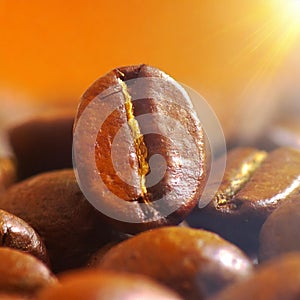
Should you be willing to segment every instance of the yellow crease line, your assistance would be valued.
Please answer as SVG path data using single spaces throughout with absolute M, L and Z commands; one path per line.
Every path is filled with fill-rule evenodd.
M 128 91 L 127 84 L 118 77 L 118 81 L 122 88 L 122 91 L 125 97 L 125 107 L 128 125 L 129 125 L 134 141 L 135 149 L 137 154 L 139 167 L 138 172 L 140 176 L 140 185 L 143 199 L 147 202 L 148 201 L 147 196 L 146 180 L 146 176 L 149 171 L 149 166 L 147 161 L 148 151 L 144 141 L 143 135 L 141 133 L 139 125 L 135 118 L 134 113 L 132 102 L 132 98 Z

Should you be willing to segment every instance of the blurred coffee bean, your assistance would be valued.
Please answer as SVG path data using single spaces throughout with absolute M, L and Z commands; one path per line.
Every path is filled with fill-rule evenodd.
M 240 282 L 235 283 L 230 286 L 208 300 L 231 300 L 235 299 L 252 300 L 299 300 L 300 290 L 300 252 L 295 252 L 273 260 L 260 266 L 256 272 L 250 277 Z
M 72 111 L 62 111 L 40 114 L 33 117 L 16 125 L 11 126 L 8 130 L 8 138 L 17 161 L 18 171 L 18 178 L 21 180 L 36 174 L 52 170 L 72 167 L 72 132 L 74 117 L 74 112 Z
M 260 166 L 254 173 L 247 183 L 235 196 L 234 203 L 241 212 L 250 220 L 247 221 L 252 222 L 251 218 L 263 221 L 265 221 L 266 217 L 277 207 L 295 195 L 299 194 L 300 182 L 300 151 L 292 148 L 287 148 L 283 147 L 270 152 Z
M 260 261 L 264 261 L 282 254 L 295 251 L 300 251 L 300 235 L 299 231 L 300 225 L 300 194 L 294 197 L 296 198 L 289 201 L 275 210 L 267 219 L 263 225 L 260 234 L 259 239 L 260 243 L 259 252 L 259 257 Z
M 9 248 L 0 248 L 0 292 L 11 293 L 24 294 L 28 294 L 28 295 L 36 293 L 40 289 L 50 284 L 54 284 L 56 280 L 49 270 L 41 261 L 34 257 L 28 254 Z
M 52 267 L 55 272 L 84 265 L 91 254 L 105 244 L 110 241 L 110 227 L 103 222 L 99 212 L 85 199 L 77 183 L 73 170 L 61 170 L 40 174 L 14 185 L 0 196 L 0 208 L 12 213 L 26 221 L 37 231 L 44 241 L 48 251 Z
M 192 227 L 203 228 L 217 233 L 226 239 L 242 247 L 243 249 L 248 250 L 252 248 L 252 242 L 253 238 L 249 238 L 249 233 L 246 227 L 247 223 L 242 227 L 241 226 L 245 221 L 234 203 L 234 199 L 236 195 L 248 182 L 253 174 L 260 166 L 267 155 L 265 151 L 260 151 L 254 148 L 236 148 L 227 153 L 226 167 L 223 179 L 217 192 L 211 202 L 204 208 L 196 208 L 187 219 L 187 221 Z M 220 162 L 224 161 L 222 157 L 219 161 Z M 215 166 L 219 166 L 218 161 Z
M 165 227 L 144 232 L 115 246 L 105 254 L 99 264 L 99 268 L 123 272 L 136 273 L 146 275 L 174 289 L 186 299 L 203 299 L 209 295 L 221 289 L 228 284 L 246 277 L 252 272 L 252 265 L 248 258 L 235 246 L 224 240 L 217 235 L 206 231 L 180 227 Z
M 118 273 L 107 271 L 93 271 L 82 271 L 70 272 L 62 276 L 61 276 L 59 285 L 49 287 L 41 291 L 37 298 L 39 300 L 67 300 L 65 299 L 79 300 L 83 299 L 88 300 L 119 300 L 123 299 L 138 300 L 180 300 L 181 298 L 174 293 L 174 292 L 144 276 L 125 273 Z
M 280 205 L 295 195 L 299 193 L 300 183 L 300 151 L 290 148 L 279 148 L 270 153 L 266 156 L 265 152 L 248 149 L 240 149 L 234 150 L 228 154 L 227 168 L 219 190 L 210 204 L 206 207 L 195 212 L 189 223 L 193 226 L 208 229 L 219 233 L 226 238 L 242 247 L 246 252 L 258 249 L 258 235 L 261 227 L 268 216 Z

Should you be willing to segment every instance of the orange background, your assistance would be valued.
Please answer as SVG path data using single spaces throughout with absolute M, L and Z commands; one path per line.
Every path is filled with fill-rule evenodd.
M 232 122 L 233 108 L 244 105 L 243 101 L 251 101 L 251 95 L 257 84 L 270 87 L 270 82 L 281 73 L 294 78 L 294 63 L 287 64 L 287 54 L 285 50 L 274 54 L 274 49 L 279 48 L 284 35 L 284 27 L 272 29 L 282 21 L 278 18 L 281 13 L 271 1 L 209 0 L 204 1 L 196 0 L 108 1 L 87 0 L 83 1 L 42 1 L 0 0 L 0 91 L 18 91 L 26 96 L 27 101 L 36 102 L 77 103 L 80 96 L 95 79 L 111 69 L 123 65 L 145 63 L 159 67 L 179 81 L 192 87 L 202 94 L 215 109 L 223 124 L 225 131 L 229 132 L 234 126 Z M 295 54 L 296 47 L 293 43 L 288 51 Z

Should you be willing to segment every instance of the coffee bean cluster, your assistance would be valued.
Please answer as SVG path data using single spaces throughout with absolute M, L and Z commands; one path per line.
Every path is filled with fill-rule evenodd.
M 211 155 L 207 136 L 186 92 L 176 81 L 158 69 L 147 65 L 138 65 L 114 69 L 94 82 L 82 96 L 77 112 L 69 111 L 44 113 L 2 129 L 5 134 L 0 142 L 0 299 L 152 299 L 265 299 L 300 299 L 300 241 L 298 231 L 300 223 L 300 150 L 284 147 L 261 150 L 257 147 L 236 147 L 228 150 L 224 176 L 216 193 L 208 199 L 205 207 L 199 208 L 197 204 L 206 186 L 216 182 L 208 180 L 211 164 Z M 150 161 L 156 155 L 160 155 L 164 160 Z M 223 171 L 217 160 L 215 167 Z M 224 161 L 223 153 L 218 160 Z M 159 180 L 153 181 L 154 173 Z M 117 154 L 116 162 L 111 158 Z

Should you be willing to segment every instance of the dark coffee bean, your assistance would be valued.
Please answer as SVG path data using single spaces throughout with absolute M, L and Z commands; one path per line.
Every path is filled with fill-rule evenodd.
M 270 153 L 243 188 L 237 193 L 233 202 L 237 205 L 237 209 L 243 218 L 249 225 L 259 229 L 269 215 L 277 208 L 295 195 L 299 194 L 300 183 L 299 179 L 300 173 L 300 151 L 290 148 L 278 148 Z
M 78 271 L 63 275 L 60 279 L 60 284 L 46 288 L 38 295 L 37 300 L 63 300 L 68 299 L 77 300 L 81 299 L 92 300 L 118 300 L 122 299 L 139 300 L 151 300 L 155 299 L 160 300 L 178 300 L 182 299 L 172 291 L 165 287 L 153 281 L 146 277 L 139 275 L 117 273 L 106 271 Z
M 289 201 L 278 208 L 268 217 L 265 223 L 264 223 L 260 232 L 259 240 L 260 242 L 259 253 L 259 257 L 260 261 L 264 261 L 282 254 L 295 251 L 300 251 L 300 241 L 299 237 L 300 219 L 300 209 L 299 194 L 293 199 L 289 200 Z
M 26 252 L 35 256 L 44 262 L 44 263 L 49 264 L 49 260 L 45 246 L 43 242 L 39 236 L 32 227 L 28 225 L 25 221 L 5 211 L 0 210 L 0 246 L 5 247 L 14 248 L 21 251 Z
M 279 206 L 283 203 L 299 193 L 300 159 L 300 151 L 290 148 L 278 148 L 267 155 L 263 152 L 253 150 L 236 150 L 228 155 L 227 170 L 219 191 L 210 205 L 202 210 L 198 211 L 196 215 L 198 222 L 197 226 L 206 228 L 217 232 L 246 249 L 256 250 L 258 243 L 258 235 L 262 225 L 268 216 Z M 240 159 L 236 156 L 237 152 L 241 153 Z M 243 183 L 239 188 L 241 177 Z M 238 175 L 245 173 L 246 177 Z M 228 192 L 225 190 L 229 187 Z M 246 153 L 250 151 L 249 155 Z
M 260 300 L 298 300 L 300 292 L 300 256 L 298 252 L 287 255 L 281 257 L 264 264 L 260 266 L 256 272 L 250 278 L 232 285 L 222 291 L 209 300 L 230 300 L 234 299 L 253 300 L 253 299 Z
M 236 148 L 227 153 L 226 167 L 223 179 L 219 188 L 216 194 L 210 203 L 205 207 L 200 209 L 196 208 L 187 220 L 192 227 L 203 228 L 217 233 L 226 239 L 242 247 L 243 249 L 248 250 L 253 247 L 252 243 L 253 243 L 252 231 L 247 228 L 248 223 L 239 212 L 239 207 L 234 201 L 236 195 L 246 184 L 250 179 L 253 174 L 260 166 L 263 161 L 266 157 L 267 153 L 263 151 L 259 151 L 254 148 Z M 217 162 L 216 166 L 222 171 L 220 164 L 223 160 L 223 158 Z
M 74 135 L 74 146 L 77 170 L 81 185 L 93 205 L 110 217 L 113 223 L 121 228 L 130 232 L 140 231 L 154 226 L 179 223 L 196 204 L 205 185 L 206 179 L 207 157 L 202 127 L 192 107 L 189 97 L 175 81 L 158 69 L 145 65 L 138 65 L 116 69 L 97 80 L 83 95 L 76 119 Z M 150 158 L 157 153 L 161 158 L 151 163 Z M 117 158 L 113 159 L 114 153 Z
M 56 112 L 40 114 L 14 126 L 8 129 L 8 138 L 17 159 L 18 173 L 18 178 L 21 180 L 36 174 L 56 169 L 71 168 L 72 166 L 72 130 L 74 119 L 74 111 L 63 111 L 61 112 Z
M 54 284 L 56 280 L 49 270 L 41 261 L 30 255 L 10 248 L 0 248 L 0 292 L 5 292 L 21 294 L 34 294 L 40 289 L 50 284 Z
M 110 240 L 110 228 L 102 222 L 98 213 L 83 196 L 77 184 L 73 170 L 62 170 L 41 174 L 19 183 L 11 187 L 4 193 L 0 197 L 0 208 L 12 213 L 26 221 L 38 232 L 44 241 L 50 257 L 50 261 L 54 271 L 56 272 L 71 268 L 77 267 L 85 264 L 90 254 Z
M 148 231 L 140 234 L 115 246 L 105 254 L 99 264 L 99 268 L 123 272 L 136 273 L 146 275 L 174 289 L 186 299 L 202 299 L 215 292 L 218 291 L 228 284 L 246 277 L 252 272 L 252 265 L 248 258 L 236 247 L 228 242 L 222 239 L 217 235 L 206 231 L 180 227 L 165 227 Z

